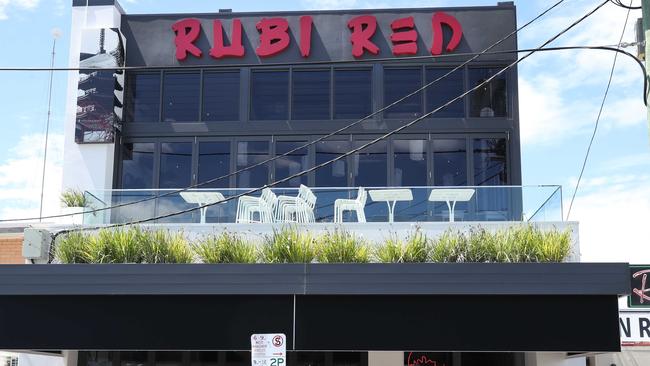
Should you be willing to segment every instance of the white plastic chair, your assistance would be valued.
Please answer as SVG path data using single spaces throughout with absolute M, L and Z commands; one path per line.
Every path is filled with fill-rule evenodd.
M 357 197 L 356 199 L 339 199 L 335 200 L 334 211 L 334 223 L 343 223 L 343 215 L 344 211 L 356 211 L 358 222 L 366 222 L 366 219 L 364 209 L 367 199 L 367 191 L 363 187 L 359 187 Z
M 276 214 L 277 221 L 288 222 L 297 222 L 302 223 L 315 222 L 314 210 L 317 197 L 314 194 L 307 186 L 301 184 L 297 197 L 285 196 L 279 196 Z
M 255 222 L 266 223 L 270 223 L 274 222 L 274 213 L 277 202 L 277 196 L 268 188 L 264 188 L 260 197 L 244 196 L 239 198 L 236 216 L 236 223 L 251 223 Z M 256 212 L 259 216 L 259 221 L 254 220 Z

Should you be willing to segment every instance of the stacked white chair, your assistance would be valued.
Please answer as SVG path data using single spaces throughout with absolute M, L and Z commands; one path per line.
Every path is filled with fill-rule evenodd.
M 317 197 L 315 195 L 307 186 L 301 184 L 297 197 L 285 196 L 279 196 L 276 212 L 276 217 L 277 221 L 286 222 L 293 222 L 304 223 L 315 222 L 314 210 Z
M 264 188 L 260 197 L 244 196 L 239 198 L 237 207 L 236 220 L 237 223 L 251 223 L 255 222 L 270 223 L 274 222 L 274 214 L 278 200 L 275 194 L 268 188 Z M 254 220 L 256 212 L 259 217 L 258 221 Z
M 343 223 L 343 215 L 344 211 L 356 211 L 358 222 L 366 222 L 366 219 L 364 209 L 366 203 L 367 197 L 367 191 L 363 187 L 359 187 L 357 197 L 356 199 L 339 199 L 335 200 L 334 213 L 334 223 Z

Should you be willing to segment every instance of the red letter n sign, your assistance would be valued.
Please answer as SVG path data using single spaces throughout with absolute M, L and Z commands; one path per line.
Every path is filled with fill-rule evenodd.
M 372 42 L 371 39 L 375 32 L 377 27 L 377 21 L 374 16 L 367 15 L 359 16 L 352 19 L 348 22 L 348 26 L 352 31 L 350 40 L 352 44 L 352 55 L 357 58 L 362 56 L 365 50 L 376 56 L 379 52 L 379 47 Z
M 407 17 L 405 18 L 397 19 L 391 23 L 391 28 L 393 32 L 391 35 L 391 41 L 393 44 L 392 50 L 394 55 L 398 56 L 403 55 L 417 55 L 417 31 L 415 30 L 414 19 L 413 17 Z
M 431 50 L 431 55 L 438 55 L 442 54 L 444 40 L 442 24 L 446 24 L 452 31 L 452 36 L 446 48 L 447 53 L 453 51 L 459 44 L 462 38 L 463 32 L 461 25 L 456 18 L 443 12 L 438 12 L 433 15 L 432 20 L 433 42 Z
M 218 59 L 229 56 L 236 57 L 244 57 L 245 51 L 242 42 L 242 27 L 240 19 L 232 19 L 230 43 L 229 47 L 225 45 L 222 24 L 220 20 L 214 20 L 213 25 L 213 33 L 214 45 L 210 52 L 211 56 Z
M 260 33 L 260 43 L 256 51 L 257 55 L 261 57 L 268 57 L 279 53 L 286 49 L 289 45 L 290 40 L 288 32 L 288 28 L 289 26 L 287 20 L 280 18 L 272 18 L 268 19 L 264 18 L 255 25 Z
M 201 29 L 201 24 L 199 20 L 191 18 L 193 19 L 187 19 L 181 20 L 173 24 L 172 28 L 176 35 L 175 39 L 176 53 L 176 60 L 182 61 L 186 59 L 188 52 L 197 57 L 201 57 L 202 53 L 200 49 L 193 44 L 199 37 Z

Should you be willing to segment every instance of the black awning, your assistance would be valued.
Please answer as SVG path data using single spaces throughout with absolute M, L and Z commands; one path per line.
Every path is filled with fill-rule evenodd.
M 617 295 L 627 292 L 628 267 L 624 264 L 492 265 L 426 265 L 344 265 L 304 265 L 246 266 L 156 265 L 0 266 L 0 349 L 171 350 L 249 350 L 251 334 L 281 332 L 287 334 L 287 349 L 301 351 L 503 351 L 611 352 L 620 350 Z

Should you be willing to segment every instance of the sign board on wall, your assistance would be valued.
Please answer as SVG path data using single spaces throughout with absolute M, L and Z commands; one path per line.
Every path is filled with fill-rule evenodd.
M 116 28 L 99 28 L 95 29 L 83 29 L 82 34 L 80 61 L 80 65 L 82 69 L 79 73 L 75 139 L 76 143 L 113 143 L 115 129 L 119 127 L 122 116 L 123 91 L 124 83 L 124 72 L 120 70 L 93 70 L 93 68 L 101 68 L 122 67 L 125 63 L 125 40 L 120 30 Z
M 285 334 L 277 333 L 275 334 L 253 334 L 251 337 L 251 358 L 252 366 L 286 366 L 286 338 Z
M 621 340 L 621 346 L 650 346 L 650 311 L 628 310 L 621 310 L 619 313 L 619 324 Z
M 631 289 L 631 294 L 628 298 L 628 306 L 631 308 L 650 308 L 650 265 L 630 265 Z

